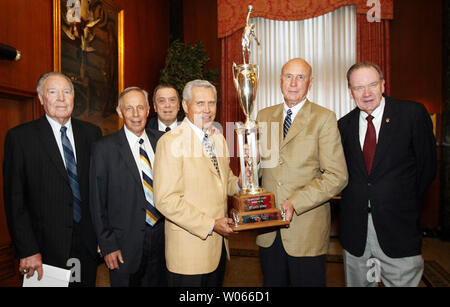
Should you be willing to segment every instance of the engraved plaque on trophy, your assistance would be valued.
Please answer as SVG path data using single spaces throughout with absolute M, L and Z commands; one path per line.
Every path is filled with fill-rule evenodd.
M 258 124 L 252 120 L 250 116 L 253 109 L 257 91 L 259 76 L 259 69 L 258 65 L 246 63 L 246 53 L 250 62 L 251 43 L 253 38 L 260 44 L 256 36 L 254 28 L 255 24 L 249 24 L 249 20 L 253 7 L 249 6 L 246 25 L 242 39 L 242 52 L 244 64 L 240 65 L 233 64 L 233 80 L 237 91 L 240 106 L 246 117 L 245 123 L 236 123 L 237 129 L 236 130 L 237 136 L 238 150 L 240 161 L 242 189 L 240 194 L 233 197 L 232 207 L 229 210 L 229 215 L 234 219 L 234 225 L 233 229 L 237 231 L 268 227 L 289 225 L 289 221 L 285 221 L 284 214 L 276 206 L 274 194 L 259 187 L 258 176 L 257 144 L 258 128 Z M 250 175 L 245 172 L 247 164 Z

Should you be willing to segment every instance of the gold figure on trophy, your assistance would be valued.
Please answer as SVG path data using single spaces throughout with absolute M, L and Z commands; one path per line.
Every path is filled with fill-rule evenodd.
M 249 9 L 248 11 L 246 23 L 243 34 L 241 43 L 242 45 L 242 51 L 244 66 L 246 63 L 246 52 L 250 63 L 251 48 L 252 46 L 252 39 L 253 37 L 259 46 L 261 44 L 260 43 L 256 35 L 255 30 L 255 24 L 249 24 L 250 15 L 253 10 L 253 8 L 251 5 L 247 8 Z

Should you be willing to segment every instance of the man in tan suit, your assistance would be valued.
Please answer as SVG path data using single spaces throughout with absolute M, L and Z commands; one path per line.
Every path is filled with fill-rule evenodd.
M 228 150 L 223 135 L 212 127 L 216 112 L 217 95 L 215 87 L 207 81 L 193 80 L 184 87 L 182 104 L 186 117 L 180 126 L 165 134 L 159 141 L 156 153 L 154 173 L 155 205 L 166 218 L 166 261 L 169 272 L 168 280 L 170 286 L 182 287 L 187 286 L 221 286 L 224 278 L 225 264 L 228 253 L 228 243 L 225 237 L 234 231 L 230 226 L 233 221 L 227 217 L 227 197 L 238 193 L 238 178 L 234 176 L 229 166 Z M 207 152 L 212 148 L 212 153 Z
M 260 257 L 265 286 L 325 286 L 325 264 L 330 232 L 330 207 L 328 200 L 340 192 L 347 185 L 348 175 L 335 114 L 331 111 L 309 101 L 306 96 L 312 84 L 311 66 L 304 59 L 297 58 L 289 61 L 284 65 L 281 74 L 281 88 L 284 98 L 284 103 L 263 109 L 258 114 L 257 119 L 261 127 L 261 168 L 263 188 L 274 193 L 277 207 L 284 211 L 291 223 L 289 227 L 266 232 L 257 236 L 257 244 L 260 248 Z

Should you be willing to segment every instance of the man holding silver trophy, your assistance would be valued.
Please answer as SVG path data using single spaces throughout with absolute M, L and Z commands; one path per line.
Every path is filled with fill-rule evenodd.
M 348 175 L 335 114 L 329 110 L 309 101 L 306 97 L 313 81 L 311 67 L 305 60 L 298 58 L 289 61 L 283 66 L 280 79 L 284 102 L 264 109 L 258 113 L 257 120 L 261 127 L 261 161 L 262 187 L 274 193 L 277 205 L 286 215 L 286 219 L 291 222 L 289 228 L 276 229 L 257 236 L 257 244 L 260 248 L 260 257 L 265 286 L 325 286 L 325 277 L 326 255 L 328 249 L 331 217 L 329 200 L 343 189 L 347 185 Z M 279 142 L 268 143 L 268 139 L 275 134 L 279 136 Z M 266 167 L 265 162 L 274 160 L 278 163 Z
M 250 178 L 243 178 L 244 186 L 239 196 L 235 197 L 232 211 L 236 230 L 265 228 L 257 237 L 261 264 L 265 286 L 325 286 L 325 276 L 326 256 L 329 242 L 331 218 L 329 199 L 341 192 L 348 182 L 348 174 L 335 113 L 308 100 L 307 95 L 313 80 L 311 66 L 301 58 L 290 59 L 282 68 L 280 79 L 284 102 L 261 110 L 258 114 L 256 123 L 250 120 L 258 82 L 258 65 L 246 64 L 245 53 L 251 50 L 247 47 L 251 37 L 257 38 L 253 28 L 249 23 L 249 16 L 253 9 L 250 5 L 243 37 L 243 65 L 233 65 L 233 76 L 240 104 L 247 119 L 245 124 L 237 123 L 238 147 L 242 168 L 250 164 Z M 258 175 L 262 177 L 262 188 L 258 183 Z M 261 161 L 258 157 L 258 135 Z M 249 181 L 249 186 L 244 185 Z

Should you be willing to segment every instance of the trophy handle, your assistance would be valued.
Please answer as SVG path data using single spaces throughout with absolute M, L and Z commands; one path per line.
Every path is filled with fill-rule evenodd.
M 257 72 L 255 72 L 257 76 L 257 79 L 259 79 L 259 66 L 257 65 L 253 65 L 253 69 Z
M 232 71 L 233 75 L 233 81 L 236 88 L 237 89 L 239 88 L 238 83 L 238 81 L 236 77 L 236 71 L 238 67 L 236 64 L 236 63 L 233 62 L 233 67 Z

